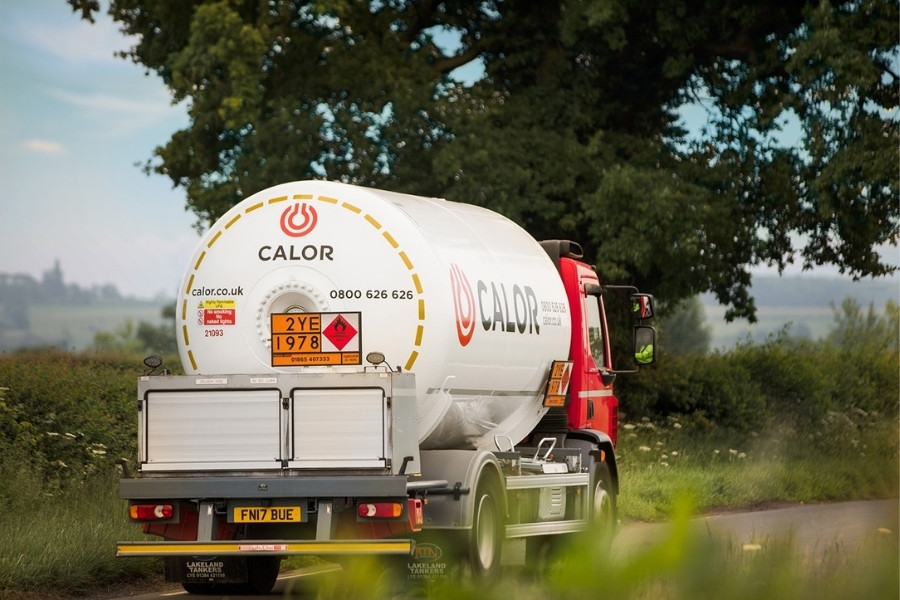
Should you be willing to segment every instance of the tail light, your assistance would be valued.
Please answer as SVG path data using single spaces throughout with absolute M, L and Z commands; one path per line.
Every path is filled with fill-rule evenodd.
M 165 520 L 173 518 L 175 512 L 173 504 L 133 504 L 129 506 L 129 515 L 132 520 L 144 521 Z
M 403 505 L 399 502 L 371 502 L 367 503 L 360 503 L 358 506 L 358 516 L 362 518 L 387 519 L 400 517 L 403 513 Z

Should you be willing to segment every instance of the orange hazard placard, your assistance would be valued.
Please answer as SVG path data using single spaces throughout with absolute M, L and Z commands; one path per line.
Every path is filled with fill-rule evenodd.
M 564 407 L 567 401 L 569 384 L 571 379 L 573 364 L 571 361 L 553 361 L 551 366 L 550 373 L 544 399 L 543 406 L 548 407 Z
M 279 313 L 271 315 L 271 366 L 352 365 L 362 364 L 361 349 L 361 312 L 343 312 L 341 313 Z

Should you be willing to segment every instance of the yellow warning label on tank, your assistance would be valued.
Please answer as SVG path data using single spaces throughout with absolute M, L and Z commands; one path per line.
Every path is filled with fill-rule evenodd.
M 225 300 L 205 300 L 201 301 L 198 311 L 198 323 L 203 326 L 210 327 L 215 327 L 236 324 L 236 301 L 232 299 Z M 224 330 L 217 330 L 220 332 Z
M 202 301 L 202 307 L 207 310 L 222 309 L 236 309 L 236 301 L 233 299 L 207 299 Z

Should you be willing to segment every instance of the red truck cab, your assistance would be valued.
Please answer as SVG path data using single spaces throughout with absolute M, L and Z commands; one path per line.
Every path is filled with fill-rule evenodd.
M 566 240 L 551 240 L 540 243 L 557 266 L 567 295 L 572 328 L 569 358 L 573 365 L 566 412 L 568 430 L 595 430 L 605 432 L 616 445 L 618 433 L 618 401 L 612 388 L 616 372 L 613 367 L 605 306 L 603 300 L 604 291 L 611 289 L 637 290 L 628 286 L 601 286 L 596 270 L 580 260 L 584 254 L 577 243 Z M 632 315 L 636 320 L 652 317 L 652 299 L 649 295 L 635 293 L 631 297 Z M 637 325 L 635 329 L 635 355 L 648 346 L 652 363 L 653 329 Z

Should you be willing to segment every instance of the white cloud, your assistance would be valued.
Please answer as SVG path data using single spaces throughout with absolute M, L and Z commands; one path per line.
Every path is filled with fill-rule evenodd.
M 89 137 L 111 139 L 127 142 L 133 147 L 138 147 L 146 137 L 152 139 L 152 143 L 143 144 L 148 148 L 164 142 L 166 132 L 172 132 L 184 126 L 186 119 L 185 108 L 170 105 L 168 94 L 163 86 L 155 87 L 149 83 L 139 82 L 139 86 L 144 93 L 126 92 L 119 94 L 117 90 L 110 92 L 102 90 L 85 92 L 66 90 L 55 90 L 50 93 L 58 100 L 72 109 L 74 121 L 89 128 L 84 132 L 85 140 Z
M 173 108 L 166 101 L 169 95 L 164 92 L 164 88 L 160 87 L 161 91 L 147 96 L 133 97 L 117 96 L 101 93 L 81 93 L 59 90 L 52 92 L 57 98 L 73 106 L 106 112 L 113 112 L 142 117 L 152 116 L 167 117 L 171 116 Z
M 113 64 L 122 60 L 115 57 L 116 52 L 126 50 L 130 47 L 129 41 L 118 31 L 118 27 L 104 14 L 99 14 L 94 24 L 83 21 L 75 14 L 69 13 L 64 21 L 35 20 L 38 17 L 23 16 L 18 24 L 19 39 L 33 49 L 44 52 L 67 63 L 106 63 Z
M 35 139 L 24 141 L 24 146 L 29 150 L 40 154 L 53 155 L 63 154 L 65 151 L 63 147 L 59 142 Z

